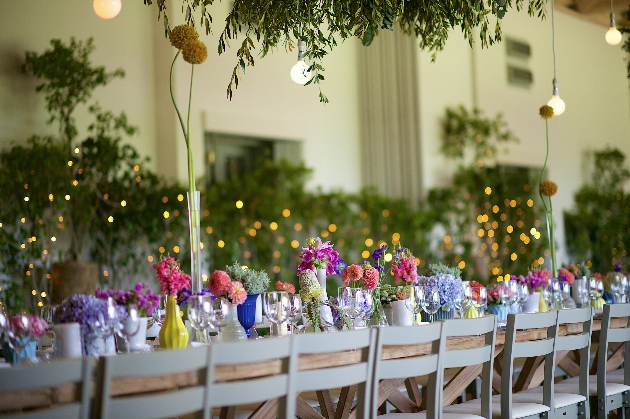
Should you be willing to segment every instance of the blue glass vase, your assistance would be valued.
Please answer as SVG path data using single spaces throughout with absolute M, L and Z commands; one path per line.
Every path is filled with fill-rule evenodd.
M 248 294 L 245 302 L 237 306 L 238 319 L 241 324 L 245 330 L 248 338 L 250 337 L 250 331 L 251 327 L 255 324 L 256 314 L 256 303 L 257 299 L 260 294 Z
M 2 346 L 4 357 L 6 361 L 12 364 L 18 364 L 18 355 L 17 351 L 11 348 L 9 344 L 5 342 Z M 37 341 L 31 339 L 21 352 L 21 358 L 34 358 L 36 355 Z
M 499 322 L 503 322 L 507 321 L 508 307 L 504 305 L 488 305 L 487 310 L 490 314 L 494 314 L 497 318 L 498 323 Z

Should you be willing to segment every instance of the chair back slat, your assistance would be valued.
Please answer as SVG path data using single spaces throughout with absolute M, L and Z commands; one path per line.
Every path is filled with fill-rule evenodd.
M 630 304 L 626 303 L 627 304 L 615 304 L 609 305 L 608 312 L 608 317 L 611 318 L 625 318 L 630 317 Z
M 581 333 L 581 334 L 566 336 L 558 336 L 556 344 L 556 351 L 567 351 L 581 349 L 587 347 L 590 343 L 591 337 L 589 333 Z
M 557 312 L 558 318 L 558 324 L 560 325 L 564 324 L 577 323 L 592 321 L 593 314 L 592 313 L 592 309 L 589 305 L 589 307 L 560 310 Z
M 109 417 L 116 418 L 151 419 L 157 418 L 176 417 L 191 412 L 203 410 L 203 401 L 204 389 L 200 387 L 194 387 L 185 389 L 177 389 L 168 393 L 162 393 L 155 395 L 149 395 L 118 398 L 112 400 L 108 405 Z
M 630 328 L 620 328 L 618 329 L 609 329 L 608 334 L 608 340 L 607 338 L 608 343 L 621 343 L 630 340 Z
M 555 326 L 557 317 L 557 311 L 548 311 L 550 312 L 536 313 L 531 313 L 514 315 L 515 317 L 514 322 L 515 320 L 514 328 L 515 330 L 532 329 L 536 329 L 547 328 Z
M 487 362 L 494 350 L 493 346 L 486 345 L 482 347 L 468 349 L 447 351 L 444 355 L 443 368 L 450 368 L 461 367 L 463 363 L 470 365 L 475 365 Z
M 381 369 L 379 373 L 379 379 L 387 379 L 405 377 L 409 377 L 424 376 L 436 371 L 438 367 L 438 354 L 432 354 L 424 356 L 399 359 L 392 359 L 380 362 L 386 362 L 386 368 Z
M 539 356 L 546 355 L 553 352 L 554 348 L 554 338 L 548 338 L 546 339 L 538 340 L 534 341 L 516 342 L 512 348 L 512 352 L 513 358 L 521 358 Z

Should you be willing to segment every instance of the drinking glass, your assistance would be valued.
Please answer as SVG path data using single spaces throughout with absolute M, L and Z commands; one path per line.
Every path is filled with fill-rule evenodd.
M 426 296 L 425 289 L 423 286 L 409 286 L 405 287 L 404 291 L 407 297 L 405 300 L 405 305 L 407 309 L 413 314 L 413 325 L 418 325 L 417 316 L 423 309 L 424 304 Z
M 570 286 L 567 282 L 561 281 L 560 281 L 558 285 L 559 289 L 561 308 L 567 308 L 565 307 L 564 306 L 564 301 L 568 300 L 570 297 L 571 290 Z
M 576 278 L 572 286 L 576 288 L 577 299 L 576 303 L 579 304 L 579 307 L 588 307 L 590 300 L 590 295 L 589 291 L 588 280 L 584 277 L 582 278 Z
M 594 300 L 600 297 L 602 297 L 603 293 L 603 283 L 595 278 L 591 278 L 589 281 L 589 291 L 591 300 Z
M 288 320 L 290 327 L 289 334 L 294 334 L 295 329 L 296 325 L 302 318 L 302 304 L 301 297 L 297 294 L 291 294 L 288 296 L 290 309 L 289 314 Z
M 210 323 L 219 333 L 219 340 L 220 336 L 221 328 L 226 326 L 230 319 L 230 309 L 229 302 L 225 298 L 217 297 L 215 301 L 212 304 L 212 312 L 210 318 Z
M 191 327 L 197 331 L 202 332 L 204 338 L 203 341 L 207 341 L 207 330 L 211 324 L 210 320 L 213 314 L 211 296 L 209 295 L 194 295 L 189 297 L 187 305 L 188 320 L 190 321 Z
M 355 325 L 355 319 L 363 314 L 364 310 L 364 294 L 361 288 L 343 287 L 339 289 L 338 301 L 340 307 L 347 317 L 351 319 L 353 326 Z
M 454 309 L 455 307 L 457 313 L 460 313 L 460 317 L 464 318 L 461 312 L 463 306 L 463 302 L 465 299 L 465 288 L 464 284 L 460 284 L 457 290 L 457 292 L 454 301 Z
M 139 319 L 139 314 L 137 306 L 133 304 L 125 307 L 125 318 L 119 320 L 116 324 L 115 330 L 117 335 L 123 339 L 125 343 L 126 352 L 129 353 L 130 351 L 129 338 L 136 335 L 138 333 L 140 324 Z
M 361 328 L 366 327 L 374 313 L 374 302 L 372 292 L 368 290 L 362 290 L 363 307 L 362 312 L 356 320 L 357 324 L 356 326 Z
M 479 289 L 479 308 L 478 310 L 480 315 L 485 315 L 487 308 L 487 290 L 484 286 Z
M 440 301 L 439 290 L 437 287 L 433 287 L 425 292 L 425 297 L 424 301 L 422 305 L 423 310 L 430 316 L 430 322 L 434 321 L 433 317 L 441 307 Z
M 263 305 L 266 316 L 271 323 L 276 325 L 280 325 L 288 320 L 290 312 L 290 305 L 288 295 L 288 293 L 284 291 L 273 291 L 269 292 L 264 292 Z M 270 328 L 270 335 L 273 335 L 273 328 Z

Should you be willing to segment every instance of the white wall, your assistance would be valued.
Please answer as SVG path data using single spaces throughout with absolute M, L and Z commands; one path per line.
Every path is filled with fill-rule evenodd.
M 477 106 L 490 117 L 502 112 L 509 127 L 521 140 L 520 144 L 510 145 L 508 154 L 500 154 L 498 159 L 500 163 L 542 167 L 545 155 L 545 124 L 538 114 L 539 108 L 548 101 L 552 94 L 553 62 L 551 43 L 551 15 L 544 21 L 529 17 L 525 11 L 519 12 L 510 10 L 503 20 L 504 39 L 509 37 L 529 43 L 532 53 L 530 58 L 520 63 L 533 72 L 534 81 L 529 89 L 509 85 L 507 81 L 507 57 L 505 44 L 499 44 L 483 50 L 477 45 L 471 51 L 460 34 L 453 32 L 444 51 L 438 54 L 436 63 L 430 64 L 430 53 L 419 53 L 421 115 L 425 188 L 447 184 L 453 172 L 445 164 L 444 158 L 438 155 L 441 132 L 439 122 L 444 114 L 444 107 L 460 104 L 473 106 L 473 82 L 477 91 Z M 560 260 L 566 261 L 562 212 L 572 207 L 574 194 L 591 176 L 583 170 L 585 156 L 608 145 L 618 147 L 630 158 L 630 99 L 625 67 L 625 55 L 619 47 L 611 47 L 603 41 L 606 28 L 556 12 L 556 30 L 557 76 L 560 83 L 560 95 L 566 103 L 565 113 L 550 120 L 550 151 L 547 176 L 558 183 L 559 190 L 553 201 L 559 241 L 558 253 Z M 474 53 L 474 72 L 471 57 Z M 519 62 L 511 57 L 509 62 Z
M 94 36 L 95 51 L 92 55 L 93 65 L 104 65 L 110 72 L 122 66 L 126 73 L 125 79 L 115 79 L 106 88 L 98 87 L 92 99 L 98 100 L 103 107 L 118 113 L 124 110 L 132 123 L 140 127 L 140 133 L 131 140 L 143 156 L 155 157 L 155 126 L 153 76 L 153 50 L 151 40 L 151 29 L 155 18 L 141 2 L 125 1 L 120 16 L 110 21 L 104 21 L 95 15 L 90 1 L 80 0 L 52 1 L 42 0 L 24 0 L 17 2 L 4 0 L 0 6 L 2 21 L 0 28 L 0 148 L 6 147 L 13 141 L 20 142 L 34 134 L 55 134 L 58 127 L 45 125 L 47 115 L 44 106 L 44 95 L 35 93 L 36 83 L 20 73 L 20 67 L 24 60 L 26 50 L 41 53 L 50 47 L 50 39 L 57 38 L 68 44 L 72 35 L 81 41 Z M 86 107 L 81 107 L 76 113 L 80 136 L 85 135 L 89 120 Z

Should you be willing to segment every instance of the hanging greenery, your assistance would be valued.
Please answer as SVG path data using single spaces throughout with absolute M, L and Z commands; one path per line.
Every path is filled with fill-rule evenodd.
M 630 178 L 630 172 L 625 164 L 625 155 L 619 150 L 615 148 L 607 148 L 594 154 L 594 168 L 591 182 L 585 185 L 577 191 L 574 197 L 575 202 L 574 209 L 564 213 L 565 234 L 568 250 L 574 261 L 587 260 L 587 266 L 594 271 L 605 273 L 611 270 L 616 262 L 628 263 L 628 246 L 630 242 L 630 198 L 625 189 L 625 185 Z
M 468 1 L 436 0 L 428 2 L 419 0 L 371 0 L 359 2 L 351 0 L 296 1 L 292 0 L 279 0 L 272 2 L 265 0 L 235 0 L 219 39 L 218 54 L 225 52 L 231 41 L 236 42 L 241 35 L 240 45 L 237 50 L 237 60 L 227 90 L 227 96 L 230 100 L 247 66 L 253 66 L 256 44 L 260 46 L 259 55 L 263 57 L 280 45 L 289 50 L 294 48 L 298 40 L 304 40 L 307 46 L 306 57 L 312 62 L 309 70 L 313 76 L 308 83 L 319 84 L 324 80 L 322 60 L 338 43 L 352 37 L 361 38 L 364 45 L 369 45 L 380 29 L 391 29 L 397 20 L 403 32 L 418 37 L 420 49 L 436 52 L 443 49 L 450 31 L 459 27 L 472 46 L 474 29 L 479 27 L 479 39 L 483 48 L 501 40 L 501 20 L 508 8 L 515 7 L 519 10 L 527 4 L 529 14 L 543 19 L 545 15 L 546 0 L 478 0 Z M 213 21 L 210 9 L 214 0 L 180 0 L 187 24 L 203 26 L 208 34 Z M 158 8 L 158 18 L 163 20 L 166 34 L 170 31 L 169 12 L 166 0 L 155 0 Z M 320 89 L 319 96 L 321 102 L 329 102 Z M 144 4 L 151 5 L 154 0 L 144 0 Z

